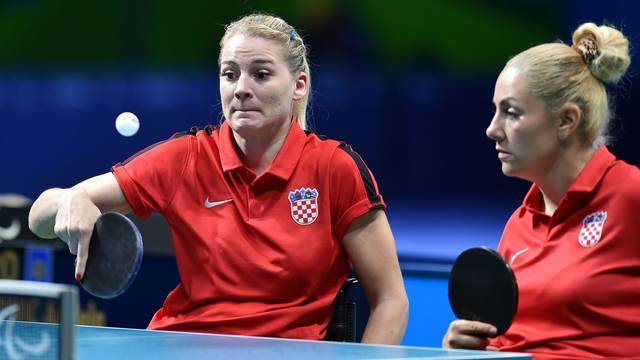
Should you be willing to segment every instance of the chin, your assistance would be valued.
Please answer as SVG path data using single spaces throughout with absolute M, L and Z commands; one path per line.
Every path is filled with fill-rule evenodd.
M 504 175 L 510 177 L 518 177 L 518 173 L 517 168 L 516 168 L 511 164 L 506 163 L 502 163 L 502 165 L 501 169 Z
M 257 119 L 242 117 L 244 118 L 237 118 L 229 120 L 229 125 L 233 130 L 237 132 L 248 131 L 254 130 L 260 127 L 261 121 Z
M 525 171 L 523 168 L 514 166 L 513 164 L 507 164 L 503 163 L 502 166 L 502 171 L 504 175 L 509 177 L 521 179 L 527 181 L 533 182 L 530 172 Z

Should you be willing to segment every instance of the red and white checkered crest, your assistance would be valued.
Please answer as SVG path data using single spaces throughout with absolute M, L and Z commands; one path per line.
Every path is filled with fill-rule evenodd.
M 579 243 L 584 247 L 592 247 L 596 245 L 599 241 L 601 237 L 603 229 L 604 224 L 607 217 L 607 211 L 599 211 L 586 216 L 583 221 L 583 225 L 579 234 Z
M 310 225 L 318 218 L 318 205 L 317 201 L 318 193 L 317 189 L 302 188 L 289 192 L 289 199 L 291 206 L 291 212 L 293 220 L 300 225 Z

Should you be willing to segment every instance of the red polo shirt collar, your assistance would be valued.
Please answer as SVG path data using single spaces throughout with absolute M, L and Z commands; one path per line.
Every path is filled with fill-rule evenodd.
M 606 146 L 601 146 L 593 155 L 578 176 L 570 186 L 565 196 L 557 209 L 559 210 L 563 207 L 570 206 L 565 203 L 572 202 L 571 198 L 583 194 L 592 192 L 597 185 L 601 181 L 607 170 L 615 160 L 615 156 L 608 150 Z M 526 210 L 536 213 L 544 213 L 541 207 L 542 201 L 542 194 L 538 185 L 534 183 L 523 201 L 523 211 Z M 521 216 L 525 213 L 521 211 Z
M 292 120 L 292 124 L 283 144 L 273 162 L 265 172 L 275 176 L 287 181 L 292 174 L 300 158 L 307 139 L 306 134 L 299 125 L 297 121 Z M 238 154 L 235 144 L 231 129 L 226 121 L 220 126 L 220 154 L 222 169 L 226 172 L 239 168 L 243 168 L 245 166 Z

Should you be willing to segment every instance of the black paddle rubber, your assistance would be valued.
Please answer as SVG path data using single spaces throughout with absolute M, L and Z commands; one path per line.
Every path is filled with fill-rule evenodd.
M 141 266 L 143 251 L 142 238 L 135 224 L 127 217 L 118 213 L 111 212 L 102 214 L 96 222 L 90 243 L 86 268 L 81 284 L 85 290 L 94 296 L 107 299 L 115 297 L 123 293 L 131 285 Z
M 457 258 L 451 270 L 448 289 L 449 293 L 449 300 L 453 311 L 458 318 L 483 322 L 493 325 L 497 328 L 498 335 L 503 334 L 510 327 L 516 312 L 518 304 L 518 290 L 515 277 L 511 269 L 498 252 L 485 247 L 476 247 L 464 251 Z

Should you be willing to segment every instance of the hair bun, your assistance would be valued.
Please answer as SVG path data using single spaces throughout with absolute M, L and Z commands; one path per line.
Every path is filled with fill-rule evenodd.
M 629 45 L 627 38 L 621 32 L 614 28 L 609 26 L 598 26 L 593 23 L 584 23 L 573 34 L 573 43 L 572 47 L 581 54 L 587 65 L 594 76 L 604 82 L 615 83 L 624 75 L 630 64 Z

